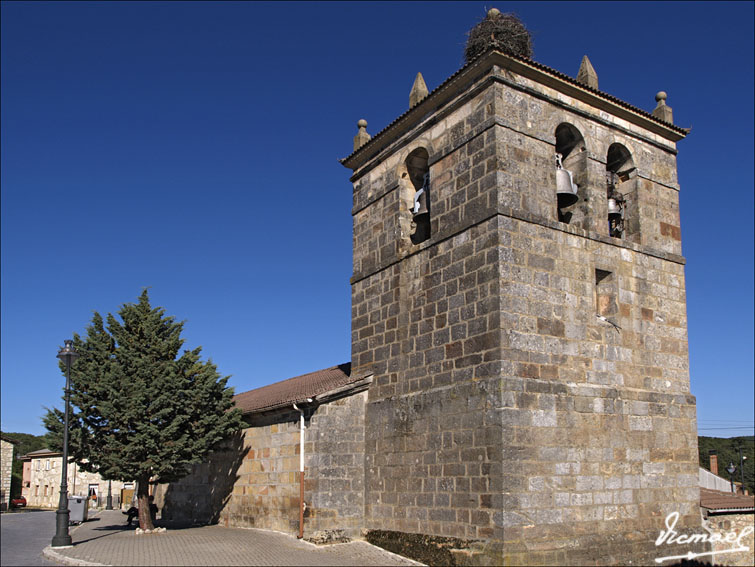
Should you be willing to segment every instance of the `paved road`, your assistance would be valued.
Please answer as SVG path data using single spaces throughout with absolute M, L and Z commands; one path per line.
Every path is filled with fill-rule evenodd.
M 8 566 L 53 566 L 57 564 L 43 558 L 41 554 L 43 549 L 50 544 L 56 528 L 54 511 L 41 511 L 24 510 L 0 514 L 0 563 L 3 567 Z

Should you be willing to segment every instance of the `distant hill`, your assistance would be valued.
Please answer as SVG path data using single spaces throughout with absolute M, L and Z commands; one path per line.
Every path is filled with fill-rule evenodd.
M 699 465 L 709 471 L 709 450 L 716 450 L 718 455 L 718 475 L 729 480 L 729 474 L 726 470 L 730 463 L 737 467 L 732 479 L 737 483 L 741 482 L 740 461 L 739 452 L 735 449 L 742 446 L 744 454 L 747 458 L 744 462 L 744 481 L 745 487 L 751 494 L 755 493 L 755 436 L 722 438 L 698 436 Z
M 16 457 L 23 455 L 36 450 L 46 448 L 45 435 L 37 436 L 25 433 L 11 433 L 3 432 L 3 435 L 18 442 L 15 446 L 14 455 Z M 11 497 L 15 498 L 21 495 L 22 471 L 23 463 L 15 458 L 12 465 L 11 493 Z

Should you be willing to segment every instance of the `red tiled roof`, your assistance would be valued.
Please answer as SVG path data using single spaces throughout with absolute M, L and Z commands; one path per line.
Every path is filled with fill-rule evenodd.
M 351 363 L 345 363 L 340 365 L 306 374 L 235 395 L 233 399 L 237 408 L 241 409 L 243 413 L 251 413 L 274 409 L 305 400 L 349 385 L 363 380 L 366 376 L 351 376 Z
M 700 503 L 701 507 L 711 510 L 720 510 L 747 509 L 751 510 L 755 509 L 755 496 L 747 496 L 732 493 L 713 490 L 704 488 L 700 488 Z

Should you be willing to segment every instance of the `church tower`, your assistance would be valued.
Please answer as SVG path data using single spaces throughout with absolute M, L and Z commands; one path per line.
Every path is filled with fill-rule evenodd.
M 494 44 L 429 93 L 420 74 L 415 80 L 409 110 L 372 138 L 361 119 L 352 154 L 341 161 L 353 174 L 352 372 L 373 372 L 366 413 L 365 522 L 369 540 L 404 551 L 434 546 L 458 563 L 505 564 L 608 564 L 652 562 L 658 551 L 654 543 L 668 513 L 679 512 L 677 531 L 699 531 L 696 412 L 689 386 L 684 261 L 681 252 L 676 145 L 688 132 L 673 124 L 665 93 L 657 93 L 657 108 L 649 114 L 597 89 L 597 74 L 585 56 L 577 80 Z M 492 9 L 486 22 L 503 17 Z

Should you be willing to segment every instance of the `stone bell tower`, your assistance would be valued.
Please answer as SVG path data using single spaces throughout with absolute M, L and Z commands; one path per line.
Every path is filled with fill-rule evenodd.
M 646 563 L 659 554 L 654 544 L 667 513 L 679 512 L 678 531 L 699 529 L 695 401 L 689 390 L 684 265 L 681 249 L 675 145 L 688 132 L 673 124 L 665 93 L 659 93 L 656 111 L 647 113 L 597 89 L 597 74 L 585 56 L 577 80 L 498 45 L 491 45 L 429 94 L 419 74 L 410 97 L 411 107 L 372 139 L 361 119 L 352 154 L 341 162 L 353 172 L 352 367 L 374 372 L 366 413 L 365 520 L 369 540 L 423 558 L 420 548 L 442 549 L 446 562 L 494 564 L 593 564 Z M 493 9 L 484 24 L 503 17 Z

